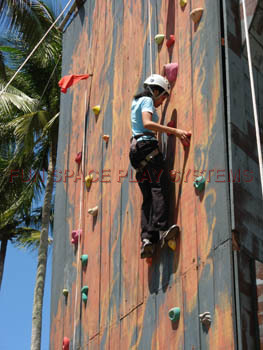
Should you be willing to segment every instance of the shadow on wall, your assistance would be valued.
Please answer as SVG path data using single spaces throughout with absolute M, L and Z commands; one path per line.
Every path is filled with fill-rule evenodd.
M 174 274 L 177 270 L 179 262 L 180 244 L 180 235 L 176 240 L 176 250 L 174 251 L 167 247 L 161 248 L 158 246 L 153 262 L 149 267 L 148 272 L 148 285 L 150 293 L 152 294 L 156 293 L 156 295 L 161 288 L 164 293 L 166 291 L 170 283 L 172 274 Z M 175 201 L 176 195 L 176 187 L 174 182 L 169 181 L 167 186 L 169 202 L 169 224 L 177 223 L 178 215 L 178 202 Z M 163 153 L 166 153 L 166 166 L 169 172 L 174 166 L 174 159 L 176 151 L 176 138 L 172 136 L 167 138 L 166 147 L 163 147 Z M 175 127 L 177 127 L 177 112 L 175 108 L 172 113 L 171 120 L 174 120 L 175 124 Z M 164 111 L 162 118 L 162 124 L 164 119 L 165 111 L 168 106 L 165 106 Z M 182 183 L 180 183 L 178 192 L 181 192 Z M 187 156 L 184 163 L 184 167 L 185 167 Z
M 175 0 L 169 0 L 167 13 L 166 28 L 166 39 L 168 40 L 170 37 L 170 35 L 174 35 L 175 31 Z M 169 56 L 169 61 L 170 63 L 172 59 L 173 47 L 172 45 L 168 50 Z

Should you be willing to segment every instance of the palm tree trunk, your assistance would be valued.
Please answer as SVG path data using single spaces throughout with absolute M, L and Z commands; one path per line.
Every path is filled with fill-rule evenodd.
M 34 293 L 33 311 L 32 318 L 31 350 L 40 350 L 41 346 L 42 315 L 45 282 L 47 261 L 48 245 L 48 235 L 50 220 L 50 213 L 52 197 L 54 178 L 54 171 L 56 160 L 56 149 L 55 151 L 51 145 L 50 150 L 50 156 L 48 170 L 47 182 L 46 184 L 44 200 L 42 216 L 42 224 L 40 240 L 40 244 L 38 254 L 38 263 L 37 270 L 36 283 Z
M 0 259 L 0 288 L 1 290 L 2 280 L 3 276 L 4 268 L 6 253 L 7 249 L 8 239 L 3 238 L 1 241 Z

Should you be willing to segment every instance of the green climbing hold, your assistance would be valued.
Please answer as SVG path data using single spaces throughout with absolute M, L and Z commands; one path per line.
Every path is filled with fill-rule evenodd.
M 82 265 L 82 266 L 86 266 L 88 261 L 88 255 L 87 254 L 83 254 L 80 259 L 81 259 Z
M 82 293 L 87 295 L 88 294 L 88 290 L 89 290 L 88 286 L 83 286 L 81 290 L 81 294 Z
M 86 294 L 84 293 L 82 293 L 82 300 L 85 304 L 87 302 L 88 298 Z
M 180 309 L 179 307 L 175 307 L 169 310 L 169 314 L 168 314 L 171 321 L 176 322 L 178 319 L 179 321 L 180 315 Z
M 205 176 L 200 176 L 196 178 L 194 182 L 194 186 L 198 192 L 200 192 L 204 190 L 205 185 L 205 181 L 206 181 L 204 177 Z
M 164 34 L 157 34 L 155 37 L 155 41 L 157 44 L 158 45 L 162 44 L 164 40 L 165 36 Z

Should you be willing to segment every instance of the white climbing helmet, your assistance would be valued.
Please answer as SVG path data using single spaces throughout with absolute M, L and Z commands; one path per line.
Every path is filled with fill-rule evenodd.
M 147 78 L 144 82 L 144 86 L 145 88 L 147 87 L 154 86 L 152 85 L 158 86 L 164 89 L 165 93 L 170 94 L 170 90 L 171 88 L 168 80 L 164 77 L 160 75 L 156 74 L 153 74 Z M 162 92 L 161 95 L 157 96 L 158 97 L 159 97 L 164 94 Z M 150 89 L 151 93 L 152 93 L 151 87 Z

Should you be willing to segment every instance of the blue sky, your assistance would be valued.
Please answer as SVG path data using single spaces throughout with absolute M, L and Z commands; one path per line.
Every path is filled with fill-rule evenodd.
M 26 350 L 30 350 L 31 338 L 32 316 L 33 296 L 35 283 L 37 262 L 37 252 L 30 253 L 26 251 L 16 248 L 10 242 L 8 245 L 2 287 L 0 293 L 0 308 L 1 312 L 0 323 L 0 350 L 13 350 L 17 349 Z M 42 344 L 42 350 L 49 350 L 50 305 L 51 269 L 52 252 L 50 251 L 48 261 L 47 278 L 46 283 L 44 300 L 43 315 Z

